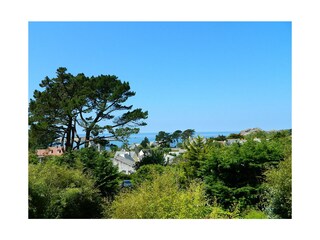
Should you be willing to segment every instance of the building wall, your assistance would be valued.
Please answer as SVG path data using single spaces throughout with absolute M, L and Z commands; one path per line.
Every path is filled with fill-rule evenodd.
M 118 166 L 119 172 L 125 172 L 127 174 L 133 173 L 135 171 L 133 165 L 134 167 L 134 162 L 130 163 L 126 163 L 126 161 L 123 161 L 117 158 L 113 158 L 112 161 L 114 165 Z

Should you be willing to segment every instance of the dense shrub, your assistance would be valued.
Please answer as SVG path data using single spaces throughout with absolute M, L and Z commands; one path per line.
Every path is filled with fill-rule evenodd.
M 213 140 L 220 141 L 224 141 L 228 138 L 227 137 L 223 135 L 219 135 L 216 137 L 212 138 Z
M 227 139 L 243 139 L 244 137 L 244 136 L 240 134 L 233 133 L 229 135 L 228 134 Z
M 292 169 L 291 157 L 288 158 L 281 162 L 277 168 L 271 169 L 265 172 L 266 178 L 266 183 L 264 184 L 267 202 L 266 210 L 271 218 L 285 218 L 287 219 L 292 217 Z
M 75 160 L 69 160 L 69 162 L 74 162 L 74 166 L 80 167 L 84 173 L 89 174 L 93 177 L 95 181 L 95 185 L 100 191 L 103 196 L 112 199 L 117 194 L 119 190 L 120 178 L 120 174 L 117 167 L 112 164 L 110 153 L 106 151 L 99 152 L 94 148 L 90 147 L 86 148 L 80 150 L 71 152 L 69 158 L 68 155 L 63 155 L 61 159 L 66 159 L 70 158 Z
M 156 174 L 161 174 L 164 172 L 165 168 L 164 166 L 157 164 L 147 164 L 149 165 L 144 165 L 137 170 L 137 171 L 130 175 L 131 178 L 134 186 L 139 186 L 142 182 L 147 181 L 145 180 L 151 181 L 154 179 L 152 178 L 158 175 Z
M 245 211 L 242 215 L 244 216 L 242 217 L 240 218 L 249 219 L 268 219 L 268 217 L 263 211 L 254 209 L 252 209 Z
M 73 169 L 68 169 L 67 166 L 61 166 L 57 165 L 51 161 L 47 161 L 46 163 L 34 164 L 29 164 L 29 218 L 97 218 L 101 217 L 102 208 L 101 207 L 101 198 L 99 192 L 94 186 L 94 181 L 83 174 L 81 171 Z
M 164 165 L 162 166 L 166 165 L 166 162 L 164 156 L 165 151 L 160 149 L 150 149 L 142 159 L 142 160 L 136 163 L 135 165 L 135 169 L 137 170 L 141 167 L 145 165 L 153 164 Z
M 116 197 L 112 205 L 112 218 L 139 219 L 151 219 L 174 218 L 180 219 L 185 218 L 195 219 L 198 218 L 205 218 L 210 212 L 210 208 L 207 204 L 202 183 L 198 182 L 193 182 L 185 189 L 180 188 L 179 183 L 180 174 L 178 169 L 166 167 L 164 172 L 161 174 L 154 172 L 153 174 L 152 180 L 147 180 L 143 182 L 134 190 L 121 192 L 119 196 Z
M 207 159 L 200 170 L 206 185 L 205 185 L 208 196 L 212 199 L 216 198 L 219 204 L 226 209 L 234 203 L 240 204 L 239 208 L 244 209 L 249 206 L 255 206 L 261 201 L 262 185 L 264 178 L 264 172 L 271 166 L 277 166 L 278 163 L 283 160 L 288 153 L 288 149 L 292 147 L 285 146 L 290 142 L 274 140 L 270 141 L 264 140 L 260 142 L 249 139 L 248 141 L 242 144 L 231 144 L 233 145 L 217 148 L 211 148 L 207 156 Z

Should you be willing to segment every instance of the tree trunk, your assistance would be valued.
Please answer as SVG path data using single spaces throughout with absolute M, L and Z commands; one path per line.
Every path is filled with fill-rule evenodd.
M 71 149 L 73 149 L 74 142 L 76 131 L 76 122 L 74 119 L 73 123 L 74 121 L 72 128 L 71 143 Z
M 70 151 L 72 150 L 72 146 L 71 141 L 72 141 L 71 136 L 72 138 L 71 134 L 72 130 L 72 119 L 70 116 L 68 123 L 68 125 L 66 131 L 67 131 L 66 138 L 66 152 Z
M 86 149 L 89 145 L 90 137 L 91 130 L 89 129 L 86 130 L 85 143 L 85 144 Z

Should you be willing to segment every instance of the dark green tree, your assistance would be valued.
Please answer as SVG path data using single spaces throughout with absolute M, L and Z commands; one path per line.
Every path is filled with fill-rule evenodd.
M 227 135 L 227 139 L 244 139 L 244 136 L 240 134 L 231 133 L 228 137 Z
M 225 141 L 227 139 L 226 136 L 222 135 L 218 135 L 217 137 L 213 138 L 214 140 L 219 141 Z
M 120 174 L 117 167 L 113 165 L 108 152 L 104 151 L 100 153 L 94 147 L 85 148 L 80 150 L 75 154 L 75 158 L 81 161 L 83 165 L 83 169 L 84 173 L 87 173 L 91 175 L 95 181 L 95 185 L 101 192 L 102 196 L 106 197 L 110 200 L 112 200 L 119 190 L 120 178 Z
M 59 135 L 54 131 L 48 131 L 48 127 L 46 123 L 43 122 L 38 124 L 33 124 L 31 125 L 29 131 L 28 129 L 29 140 L 28 144 L 29 146 L 29 150 L 33 150 L 37 149 L 46 148 L 54 143 L 55 139 L 59 137 Z
M 30 99 L 29 108 L 29 121 L 30 131 L 29 135 L 36 145 L 44 138 L 45 141 L 43 145 L 49 142 L 53 142 L 56 137 L 61 137 L 63 143 L 65 141 L 65 147 L 67 151 L 71 150 L 74 141 L 75 127 L 75 120 L 77 113 L 77 107 L 83 103 L 82 99 L 78 97 L 78 89 L 80 89 L 80 81 L 75 81 L 75 78 L 70 74 L 65 72 L 68 70 L 65 68 L 59 68 L 57 71 L 57 77 L 51 79 L 47 77 L 40 83 L 40 87 L 44 88 L 43 92 L 36 90 L 34 92 L 33 99 Z M 76 79 L 82 79 L 83 75 L 79 75 Z M 46 135 L 47 133 L 47 137 L 43 137 Z
M 194 135 L 195 134 L 195 130 L 193 129 L 188 129 L 184 131 L 183 131 L 181 135 L 182 140 L 184 141 L 188 139 Z
M 164 165 L 162 166 L 166 165 L 166 162 L 164 156 L 164 152 L 163 150 L 155 149 L 151 149 L 150 151 L 145 154 L 147 155 L 143 157 L 141 161 L 137 162 L 135 165 L 136 170 L 137 170 L 142 166 L 150 164 L 155 164 Z
M 208 159 L 205 161 L 200 173 L 203 177 L 206 184 L 207 193 L 212 199 L 216 198 L 218 203 L 227 208 L 231 206 L 235 203 L 239 203 L 241 208 L 255 206 L 260 202 L 263 191 L 262 185 L 264 178 L 264 172 L 268 167 L 275 166 L 286 157 L 287 149 L 286 145 L 291 143 L 283 141 L 272 141 L 262 140 L 260 143 L 251 139 L 242 144 L 233 144 L 229 146 L 221 147 L 215 147 L 210 150 L 208 154 Z
M 110 140 L 115 140 L 126 141 L 130 134 L 139 132 L 139 127 L 147 124 L 142 121 L 148 117 L 148 112 L 143 112 L 140 108 L 132 110 L 132 105 L 128 106 L 123 104 L 128 98 L 136 94 L 130 90 L 129 82 L 123 82 L 113 75 L 102 75 L 95 77 L 87 77 L 83 74 L 79 74 L 74 76 L 67 72 L 67 68 L 59 68 L 57 71 L 57 77 L 51 79 L 47 77 L 41 82 L 40 87 L 44 88 L 43 92 L 36 90 L 32 99 L 30 99 L 29 110 L 29 119 L 31 144 L 34 148 L 41 142 L 46 146 L 49 142 L 53 142 L 55 138 L 60 137 L 61 142 L 65 147 L 66 151 L 78 148 L 84 143 L 87 148 L 90 141 L 104 145 L 108 145 Z M 85 141 L 82 143 L 77 131 L 78 124 L 85 130 Z
M 164 131 L 160 131 L 156 136 L 155 139 L 161 146 L 165 147 L 169 147 L 171 142 L 172 141 L 171 136 L 170 134 Z
M 137 171 L 130 175 L 132 179 L 133 183 L 135 187 L 139 186 L 141 183 L 147 180 L 151 181 L 154 174 L 154 173 L 158 173 L 161 174 L 165 170 L 165 166 L 157 164 L 148 164 L 141 166 Z
M 84 85 L 83 95 L 85 98 L 85 103 L 78 108 L 79 112 L 79 118 L 76 119 L 79 125 L 84 128 L 86 145 L 87 147 L 91 137 L 96 142 L 109 142 L 110 139 L 114 139 L 122 141 L 125 141 L 131 134 L 140 132 L 138 126 L 143 126 L 147 124 L 141 120 L 148 118 L 148 112 L 143 112 L 140 108 L 132 110 L 133 105 L 124 105 L 128 98 L 134 96 L 136 92 L 130 91 L 130 86 L 128 82 L 123 82 L 113 75 L 100 75 L 100 76 L 88 78 Z M 121 111 L 127 111 L 121 115 Z
M 147 148 L 149 143 L 150 143 L 149 139 L 146 137 L 145 137 L 140 144 L 143 148 Z
M 188 151 L 183 155 L 183 157 L 186 161 L 185 160 L 184 166 L 186 170 L 186 174 L 190 179 L 201 178 L 202 178 L 201 174 L 202 176 L 201 168 L 207 158 L 207 155 L 211 147 L 212 140 L 203 138 L 199 136 L 191 140 L 185 140 L 184 144 L 184 148 Z
M 181 140 L 182 135 L 182 131 L 181 130 L 177 130 L 175 131 L 171 134 L 171 138 L 176 144 L 177 147 L 177 143 L 178 145 L 180 138 Z

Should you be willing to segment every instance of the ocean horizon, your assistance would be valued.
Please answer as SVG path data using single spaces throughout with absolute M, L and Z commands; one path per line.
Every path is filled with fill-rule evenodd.
M 146 137 L 148 138 L 150 142 L 154 142 L 155 140 L 155 138 L 158 133 L 156 132 L 150 132 L 148 133 L 143 133 L 133 134 L 129 137 L 128 142 L 129 144 L 140 143 Z M 211 132 L 195 132 L 194 137 L 199 136 L 207 138 L 213 137 L 217 137 L 218 135 L 222 135 L 227 136 L 233 133 L 238 133 L 241 131 L 213 131 Z M 119 142 L 119 143 L 123 144 L 120 142 Z M 118 145 L 117 143 L 116 145 Z
M 148 133 L 144 133 L 132 134 L 128 139 L 128 143 L 129 145 L 134 144 L 140 144 L 145 137 L 147 137 L 150 142 L 155 142 L 156 134 L 157 136 L 158 132 L 150 132 Z M 205 138 L 216 137 L 219 135 L 222 135 L 227 136 L 233 133 L 240 133 L 240 131 L 214 131 L 210 132 L 195 132 L 194 137 L 200 136 Z M 118 141 L 110 141 L 110 143 L 119 146 L 117 147 L 122 147 L 123 143 L 124 142 Z M 84 135 L 80 133 L 80 137 L 84 137 Z M 172 134 L 171 132 L 168 133 Z

